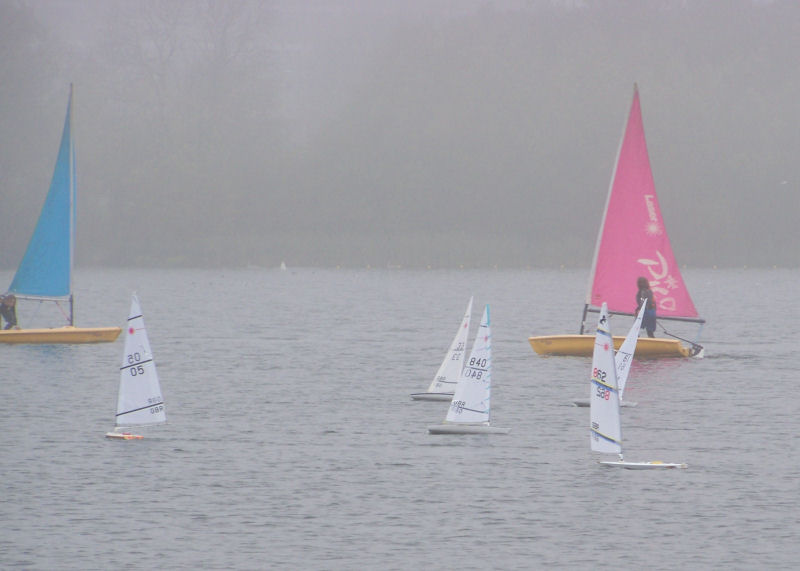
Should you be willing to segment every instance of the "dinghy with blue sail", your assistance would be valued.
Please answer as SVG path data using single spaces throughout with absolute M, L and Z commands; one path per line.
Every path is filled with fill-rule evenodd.
M 51 328 L 13 328 L 0 331 L 0 343 L 33 344 L 68 343 L 93 343 L 114 341 L 122 330 L 118 327 L 79 328 L 74 326 L 74 301 L 72 287 L 72 277 L 74 250 L 76 185 L 75 178 L 75 156 L 72 129 L 72 86 L 70 92 L 62 136 L 51 184 L 36 226 L 25 253 L 8 290 L 8 294 L 13 294 L 16 300 L 23 300 L 25 307 L 36 307 L 30 301 L 40 303 L 53 302 L 59 309 L 64 322 L 63 326 Z M 23 323 L 26 316 L 21 316 Z

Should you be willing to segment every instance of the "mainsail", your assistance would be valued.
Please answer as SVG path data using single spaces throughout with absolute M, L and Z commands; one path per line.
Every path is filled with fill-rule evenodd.
M 23 297 L 58 298 L 68 298 L 71 294 L 71 277 L 73 262 L 73 248 L 75 205 L 75 167 L 74 146 L 71 131 L 72 109 L 72 87 L 70 93 L 65 121 L 56 164 L 48 193 L 34 232 L 10 287 L 9 291 Z
M 473 303 L 473 298 L 471 297 L 468 303 L 464 316 L 457 332 L 436 374 L 427 390 L 430 393 L 438 393 L 442 392 L 453 391 L 459 380 L 461 374 L 466 348 Z
M 644 314 L 647 304 L 643 303 L 637 316 L 620 348 L 617 351 L 615 357 L 616 379 L 619 392 L 619 400 L 622 402 L 625 387 L 632 363 Z
M 463 369 L 446 417 L 446 423 L 490 423 L 491 373 L 491 332 L 489 312 L 489 306 L 486 305 L 473 345 L 469 358 L 463 364 Z
M 616 371 L 612 338 L 609 325 L 608 310 L 603 302 L 598 321 L 592 362 L 590 408 L 590 442 L 592 451 L 606 453 L 622 453 L 622 439 L 619 406 L 619 398 L 616 380 Z
M 635 85 L 633 100 L 622 141 L 619 149 L 594 256 L 586 305 L 596 310 L 605 300 L 611 313 L 633 314 L 636 308 L 636 283 L 638 276 L 646 277 L 655 295 L 658 319 L 676 319 L 701 322 L 683 279 L 671 247 L 658 202 L 646 145 L 638 90 Z
M 162 423 L 166 421 L 164 403 L 161 393 L 160 385 L 138 299 L 134 294 L 132 300 L 125 340 L 125 345 L 120 372 L 120 380 L 116 419 L 117 426 L 130 426 Z

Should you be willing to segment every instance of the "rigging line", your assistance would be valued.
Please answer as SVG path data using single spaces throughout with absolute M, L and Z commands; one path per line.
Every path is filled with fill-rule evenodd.
M 150 363 L 154 360 L 152 358 L 147 360 L 120 367 L 121 371 L 128 368 L 135 367 L 135 366 Z
M 690 344 L 695 354 L 704 348 L 703 346 L 695 342 L 676 335 L 669 332 L 659 323 L 658 324 L 664 334 Z
M 136 409 L 128 410 L 128 411 L 116 414 L 117 417 L 136 412 L 150 408 L 163 405 L 164 401 L 162 400 L 161 402 L 148 405 Z

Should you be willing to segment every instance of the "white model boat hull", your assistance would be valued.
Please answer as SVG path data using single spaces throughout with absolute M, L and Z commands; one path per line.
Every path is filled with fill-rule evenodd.
M 446 402 L 452 401 L 453 393 L 415 393 L 410 395 L 413 400 L 428 401 L 448 401 Z
M 600 461 L 599 464 L 611 467 L 619 467 L 627 469 L 636 470 L 665 469 L 684 469 L 688 467 L 688 465 L 684 463 L 667 463 L 658 461 L 646 462 L 607 461 Z
M 428 430 L 430 434 L 508 434 L 511 430 L 507 428 L 501 428 L 485 425 L 469 425 L 447 424 L 441 424 L 439 425 L 428 426 Z
M 573 402 L 574 406 L 579 407 L 590 407 L 590 400 L 575 400 Z M 630 401 L 622 401 L 620 404 L 621 407 L 636 407 L 638 403 Z
M 126 432 L 109 432 L 105 434 L 106 438 L 125 440 L 138 440 L 143 439 L 143 435 L 134 434 Z

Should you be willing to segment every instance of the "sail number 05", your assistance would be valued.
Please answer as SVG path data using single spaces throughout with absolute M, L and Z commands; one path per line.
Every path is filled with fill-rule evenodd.
M 127 355 L 127 361 L 129 365 L 133 365 L 141 360 L 141 355 L 137 352 Z M 129 369 L 131 376 L 136 376 L 144 374 L 144 369 L 142 365 L 132 366 Z

